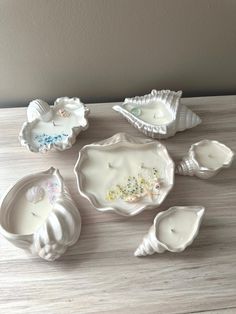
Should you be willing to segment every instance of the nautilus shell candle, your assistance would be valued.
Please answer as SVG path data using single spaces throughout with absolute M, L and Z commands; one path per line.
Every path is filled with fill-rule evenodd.
M 46 171 L 26 176 L 20 180 L 6 193 L 1 202 L 0 213 L 0 233 L 9 241 L 18 247 L 31 252 L 32 254 L 37 255 L 46 260 L 52 261 L 60 257 L 66 250 L 70 246 L 76 243 L 79 237 L 81 228 L 81 220 L 80 215 L 58 170 L 51 168 Z
M 182 93 L 181 91 L 176 92 L 168 90 L 152 90 L 152 93 L 142 96 L 138 96 L 131 98 L 126 98 L 122 105 L 116 105 L 112 108 L 122 115 L 136 128 L 148 136 L 160 139 L 167 138 L 175 135 L 176 132 L 183 131 L 196 126 L 201 123 L 201 119 L 197 115 L 184 105 L 182 104 L 180 100 Z
M 158 207 L 163 201 L 173 186 L 174 178 L 174 164 L 167 151 L 164 145 L 154 140 L 133 137 L 124 133 L 118 133 L 112 137 L 99 142 L 84 146 L 80 151 L 78 160 L 75 167 L 79 192 L 90 201 L 95 208 L 101 211 L 112 211 L 125 216 L 132 216 L 137 214 L 146 209 L 150 209 Z
M 73 98 L 63 97 L 64 98 L 59 98 L 55 101 L 54 106 L 50 107 L 45 101 L 38 99 L 31 101 L 27 109 L 27 115 L 28 121 L 23 124 L 19 137 L 21 144 L 33 152 L 46 152 L 49 150 L 63 150 L 68 149 L 73 145 L 76 140 L 76 138 L 80 131 L 88 128 L 88 124 L 87 117 L 89 113 L 89 109 L 77 98 Z

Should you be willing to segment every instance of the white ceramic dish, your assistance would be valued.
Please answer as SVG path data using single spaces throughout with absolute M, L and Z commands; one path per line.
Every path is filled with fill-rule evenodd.
M 81 229 L 81 219 L 80 214 L 68 191 L 58 170 L 51 168 L 46 171 L 33 174 L 24 177 L 8 190 L 1 200 L 0 211 L 0 233 L 9 241 L 16 246 L 39 256 L 48 261 L 53 261 L 61 256 L 66 250 L 70 246 L 76 243 L 79 238 Z
M 135 137 L 129 135 L 124 133 L 119 133 L 109 138 L 99 142 L 84 146 L 81 150 L 74 170 L 77 178 L 78 189 L 81 195 L 88 199 L 95 208 L 100 211 L 112 211 L 125 216 L 133 216 L 147 209 L 152 209 L 158 207 L 163 201 L 173 186 L 174 180 L 174 164 L 167 151 L 166 147 L 157 141 Z
M 230 148 L 223 144 L 217 141 L 207 140 L 206 139 L 192 145 L 189 150 L 187 154 L 176 166 L 175 173 L 181 175 L 196 176 L 202 179 L 207 179 L 214 176 L 220 172 L 224 168 L 230 167 L 233 161 L 234 157 L 234 152 Z M 200 148 L 202 151 L 198 152 Z
M 159 212 L 155 218 L 153 224 L 137 249 L 134 254 L 136 256 L 142 256 L 151 255 L 155 253 L 162 253 L 166 250 L 172 252 L 182 252 L 187 246 L 191 245 L 194 240 L 198 234 L 200 226 L 203 216 L 205 210 L 204 207 L 198 206 L 176 206 L 172 207 L 165 211 Z M 190 231 L 189 236 L 187 236 L 185 241 L 180 246 L 172 247 L 166 243 L 159 239 L 158 232 L 159 224 L 162 219 L 174 213 L 180 211 L 186 211 L 188 214 L 192 212 L 197 215 L 194 222 L 190 227 Z M 181 221 L 177 221 L 177 225 L 181 223 Z M 170 220 L 170 224 L 174 222 Z M 187 220 L 185 226 L 188 224 Z M 181 228 L 180 224 L 178 227 Z M 170 230 L 166 230 L 167 232 Z M 179 237 L 179 235 L 176 236 Z
M 33 152 L 46 152 L 50 150 L 58 150 L 60 151 L 68 149 L 75 143 L 77 135 L 83 130 L 88 129 L 88 122 L 87 117 L 89 113 L 89 109 L 77 98 L 73 98 L 63 97 L 64 98 L 59 98 L 54 102 L 54 106 L 50 107 L 47 103 L 41 100 L 37 99 L 31 102 L 30 103 L 27 109 L 28 122 L 24 123 L 20 132 L 19 137 L 21 145 L 26 147 Z
M 152 90 L 152 93 L 142 96 L 137 96 L 133 98 L 126 98 L 122 105 L 117 105 L 113 106 L 113 109 L 125 117 L 133 126 L 146 135 L 153 138 L 164 139 L 173 136 L 178 132 L 194 127 L 201 123 L 201 119 L 197 115 L 179 101 L 183 92 L 180 91 L 176 92 L 168 90 Z

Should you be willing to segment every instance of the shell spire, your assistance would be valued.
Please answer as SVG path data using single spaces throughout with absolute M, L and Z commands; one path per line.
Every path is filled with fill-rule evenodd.
M 141 243 L 136 250 L 134 254 L 134 256 L 138 257 L 150 255 L 155 254 L 153 253 L 157 252 L 161 253 L 165 251 L 165 249 L 159 245 L 156 239 L 154 226 L 152 226 L 149 230 L 149 231 L 144 237 Z
M 176 131 L 182 131 L 186 129 L 192 128 L 198 125 L 202 122 L 199 116 L 196 114 L 191 110 L 184 105 L 181 104 L 180 106 L 179 113 L 179 118 L 176 120 L 178 121 L 177 124 Z
M 194 176 L 195 172 L 195 166 L 192 160 L 186 157 L 185 157 L 176 165 L 175 169 L 175 173 L 181 175 Z

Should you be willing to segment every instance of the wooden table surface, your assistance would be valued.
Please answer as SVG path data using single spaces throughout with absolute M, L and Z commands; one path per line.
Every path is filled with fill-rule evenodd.
M 121 217 L 115 214 L 98 212 L 89 205 L 88 201 L 79 196 L 73 171 L 79 150 L 84 145 L 109 137 L 118 132 L 122 131 L 138 136 L 143 136 L 118 114 L 111 109 L 112 104 L 90 104 L 90 128 L 79 135 L 77 142 L 71 150 L 43 155 L 29 152 L 18 144 L 18 133 L 21 125 L 26 119 L 26 108 L 0 109 L 0 191 L 1 195 L 12 184 L 26 174 L 43 170 L 53 166 L 59 169 L 69 187 L 81 213 L 83 222 L 81 236 L 77 244 L 69 249 L 61 259 L 52 263 L 28 256 L 1 237 L 0 242 L 0 314 L 34 314 L 43 313 L 54 314 L 117 313 L 121 314 L 178 313 L 236 313 L 236 176 L 235 161 L 231 168 L 225 170 L 215 177 L 206 181 L 191 177 L 176 176 L 175 186 L 163 204 L 158 209 L 144 212 L 134 217 L 128 218 Z M 199 235 L 191 246 L 181 253 L 165 253 L 143 258 L 134 258 L 133 253 L 151 224 L 157 212 L 175 205 L 199 205 L 206 206 L 206 212 Z M 199 114 L 203 121 L 200 126 L 178 134 L 170 139 L 163 140 L 174 160 L 178 160 L 188 149 L 191 144 L 205 138 L 221 141 L 236 151 L 236 96 L 222 96 L 218 97 L 186 98 L 182 101 Z

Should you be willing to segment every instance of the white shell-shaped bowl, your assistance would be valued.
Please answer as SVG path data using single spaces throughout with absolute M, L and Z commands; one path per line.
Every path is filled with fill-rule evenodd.
M 165 146 L 159 142 L 144 138 L 134 137 L 125 133 L 118 133 L 113 136 L 105 140 L 99 142 L 84 146 L 80 151 L 78 159 L 74 169 L 77 180 L 78 189 L 80 194 L 86 198 L 93 206 L 96 209 L 103 212 L 110 211 L 125 216 L 134 216 L 147 209 L 154 209 L 160 205 L 168 194 L 173 186 L 174 182 L 174 163 L 169 155 Z M 140 201 L 127 203 L 123 201 L 107 201 L 99 199 L 97 191 L 86 188 L 86 183 L 88 179 L 91 180 L 91 176 L 86 173 L 85 166 L 91 172 L 95 167 L 99 174 L 93 175 L 98 177 L 102 181 L 107 179 L 105 171 L 113 171 L 108 169 L 109 165 L 105 159 L 103 164 L 99 166 L 96 162 L 89 164 L 89 154 L 93 151 L 106 151 L 110 153 L 114 150 L 125 149 L 135 155 L 135 149 L 139 149 L 145 160 L 146 156 L 146 149 L 153 149 L 157 157 L 157 167 L 158 165 L 158 160 L 163 163 L 163 170 L 162 183 L 158 198 L 152 201 Z M 104 181 L 104 184 L 112 185 L 114 181 L 110 182 Z M 107 167 L 107 170 L 102 171 L 103 167 Z M 125 174 L 129 177 L 129 172 Z
M 64 254 L 68 247 L 76 243 L 79 238 L 81 229 L 81 219 L 80 214 L 58 170 L 51 168 L 46 171 L 33 174 L 26 176 L 20 180 L 12 187 L 8 191 L 2 198 L 0 208 L 0 233 L 3 236 L 15 246 L 30 252 L 48 261 L 54 261 Z M 39 181 L 47 180 L 52 178 L 57 183 L 59 190 L 56 199 L 54 200 L 53 207 L 43 224 L 36 229 L 34 233 L 30 234 L 17 234 L 10 232 L 11 229 L 9 216 L 12 214 L 11 211 L 14 206 L 18 201 L 17 196 L 22 195 L 24 187 L 30 185 L 34 186 Z
M 186 156 L 184 156 L 182 160 L 178 163 L 176 164 L 175 173 L 179 175 L 194 176 L 196 176 L 201 179 L 207 179 L 212 177 L 219 173 L 223 168 L 227 168 L 230 167 L 233 161 L 234 157 L 234 153 L 230 148 L 223 144 L 217 141 L 213 140 L 214 141 L 205 139 L 192 145 L 191 146 Z M 204 166 L 202 166 L 197 157 L 195 151 L 198 146 L 207 144 L 209 143 L 214 143 L 220 147 L 221 149 L 225 154 L 225 159 L 224 163 L 220 166 L 213 168 L 208 168 Z
M 187 246 L 191 245 L 194 240 L 198 234 L 201 222 L 205 211 L 204 207 L 200 206 L 176 206 L 172 207 L 165 211 L 159 212 L 155 218 L 153 224 L 150 228 L 148 232 L 144 237 L 142 241 L 135 252 L 134 255 L 138 257 L 144 256 L 151 255 L 155 253 L 162 253 L 165 251 L 176 252 L 180 252 L 184 251 Z M 182 246 L 175 249 L 169 247 L 164 243 L 159 240 L 157 236 L 157 230 L 159 221 L 164 217 L 169 215 L 169 214 L 174 212 L 179 210 L 194 211 L 197 215 L 197 220 L 194 226 L 192 235 L 186 243 Z
M 113 109 L 118 112 L 126 118 L 133 126 L 146 135 L 153 138 L 164 139 L 175 135 L 176 132 L 183 131 L 187 129 L 192 128 L 200 124 L 201 120 L 198 115 L 197 115 L 184 105 L 180 101 L 182 91 L 177 92 L 168 90 L 152 90 L 151 93 L 143 96 L 137 96 L 133 98 L 126 98 L 122 105 L 117 105 L 113 106 Z M 140 108 L 147 106 L 151 103 L 155 103 L 156 102 L 162 102 L 168 111 L 171 113 L 172 117 L 171 121 L 165 124 L 158 125 L 145 122 L 141 118 L 136 116 L 126 109 L 126 105 L 132 105 L 135 109 L 135 107 Z
M 41 100 L 35 100 L 30 103 L 27 110 L 27 114 L 28 122 L 24 123 L 19 134 L 19 138 L 21 145 L 26 147 L 29 150 L 33 152 L 40 152 L 44 153 L 50 150 L 57 150 L 62 151 L 71 148 L 75 142 L 78 135 L 82 130 L 86 130 L 89 126 L 87 118 L 90 110 L 81 102 L 79 98 L 73 98 L 63 97 L 57 99 L 52 107 L 51 107 L 45 102 Z M 43 140 L 38 144 L 34 138 L 36 128 L 37 130 L 37 135 L 42 136 Z M 59 116 L 58 112 L 63 111 L 69 114 L 64 118 L 60 118 L 58 123 Z M 63 140 L 57 142 L 55 139 L 57 135 L 63 136 Z M 60 132 L 57 126 L 60 125 Z M 66 136 L 63 134 L 66 133 Z

